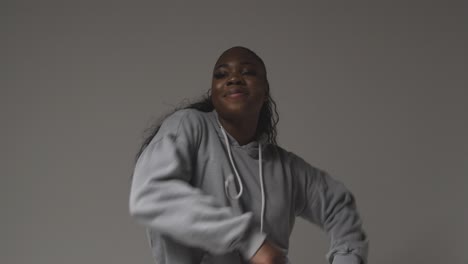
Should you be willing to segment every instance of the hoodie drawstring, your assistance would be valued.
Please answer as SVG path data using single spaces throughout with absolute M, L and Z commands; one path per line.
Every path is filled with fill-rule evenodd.
M 229 177 L 225 182 L 225 191 L 228 196 L 232 199 L 236 199 L 236 200 L 240 198 L 243 192 L 243 186 L 242 181 L 236 167 L 232 156 L 230 144 L 226 133 L 224 129 L 218 119 L 218 123 L 220 127 L 224 137 L 226 146 L 228 150 L 228 155 L 239 185 L 239 192 L 232 198 L 228 190 L 229 184 L 233 177 Z M 262 146 L 259 141 L 259 177 L 261 189 L 262 205 L 261 207 L 260 232 L 263 232 L 264 219 L 265 211 L 265 196 L 263 180 L 262 159 Z

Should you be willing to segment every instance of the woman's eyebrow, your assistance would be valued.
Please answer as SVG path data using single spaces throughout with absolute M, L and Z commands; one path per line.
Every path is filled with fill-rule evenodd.
M 225 63 L 223 64 L 217 65 L 215 68 L 215 70 L 223 67 L 229 67 L 229 65 Z M 240 65 L 254 65 L 254 63 L 247 61 L 243 61 L 245 62 L 241 62 Z
M 228 67 L 228 64 L 219 64 L 221 65 L 217 65 L 215 68 L 215 70 L 223 67 Z

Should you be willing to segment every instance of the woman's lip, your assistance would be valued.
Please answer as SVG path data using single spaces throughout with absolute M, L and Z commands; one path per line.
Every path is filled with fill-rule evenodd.
M 229 97 L 239 97 L 248 94 L 245 88 L 240 86 L 232 86 L 234 87 L 230 87 L 226 93 L 226 96 Z
M 237 98 L 246 96 L 248 94 L 241 92 L 234 92 L 236 93 L 231 93 L 227 95 L 227 97 L 232 98 Z

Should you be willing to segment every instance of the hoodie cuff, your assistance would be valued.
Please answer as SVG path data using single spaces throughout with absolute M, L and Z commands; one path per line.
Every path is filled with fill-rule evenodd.
M 249 230 L 245 235 L 245 236 L 239 245 L 239 250 L 242 255 L 246 260 L 250 260 L 256 253 L 260 248 L 264 242 L 266 238 L 266 234 L 259 232 L 253 232 Z
M 357 255 L 353 254 L 342 255 L 336 254 L 333 259 L 333 260 L 332 264 L 360 264 L 362 263 L 360 259 Z

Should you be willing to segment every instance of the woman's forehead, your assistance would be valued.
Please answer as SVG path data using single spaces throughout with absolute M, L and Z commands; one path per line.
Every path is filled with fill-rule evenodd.
M 219 68 L 221 66 L 227 66 L 230 64 L 234 63 L 244 65 L 248 65 L 248 64 L 256 66 L 262 66 L 262 64 L 259 59 L 258 56 L 249 50 L 244 48 L 231 48 L 223 53 L 218 59 L 215 65 L 215 68 Z

